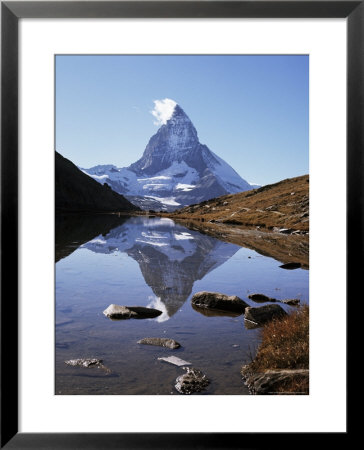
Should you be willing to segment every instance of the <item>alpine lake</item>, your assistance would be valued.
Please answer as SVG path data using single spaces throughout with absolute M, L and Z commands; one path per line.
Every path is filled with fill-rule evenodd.
M 201 370 L 210 381 L 208 387 L 197 395 L 249 395 L 240 373 L 242 365 L 249 363 L 255 355 L 260 341 L 260 328 L 248 328 L 243 315 L 206 310 L 202 311 L 194 309 L 191 304 L 192 295 L 201 291 L 218 292 L 239 297 L 251 306 L 262 306 L 247 298 L 250 293 L 261 293 L 278 299 L 299 298 L 302 305 L 309 302 L 309 271 L 305 269 L 285 270 L 280 267 L 282 262 L 249 248 L 222 241 L 203 233 L 189 229 L 167 218 L 135 216 L 95 215 L 56 215 L 56 272 L 55 305 L 56 314 L 55 395 L 180 395 L 174 387 L 177 377 L 185 373 L 182 368 L 158 359 L 162 357 L 175 356 L 191 363 L 191 367 Z M 102 313 L 110 304 L 151 307 L 159 310 L 163 313 L 154 319 L 111 320 Z M 172 338 L 182 345 L 177 349 L 138 344 L 138 340 L 149 337 Z M 65 361 L 80 358 L 99 358 L 108 369 L 68 366 Z M 289 313 L 296 307 L 278 303 Z

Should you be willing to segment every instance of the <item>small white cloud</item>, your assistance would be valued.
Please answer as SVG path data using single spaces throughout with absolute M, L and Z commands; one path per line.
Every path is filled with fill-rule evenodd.
M 162 100 L 155 100 L 154 103 L 154 108 L 151 112 L 151 113 L 156 119 L 153 123 L 158 126 L 166 124 L 166 123 L 172 116 L 175 108 L 177 104 L 174 100 L 167 98 L 166 98 Z

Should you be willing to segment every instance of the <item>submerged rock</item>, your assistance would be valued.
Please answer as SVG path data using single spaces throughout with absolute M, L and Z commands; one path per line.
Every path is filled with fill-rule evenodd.
M 268 370 L 263 373 L 253 373 L 249 372 L 249 366 L 244 366 L 242 370 L 242 374 L 246 384 L 252 394 L 258 395 L 291 394 L 308 394 L 309 374 L 309 369 L 301 369 L 291 370 L 287 369 L 281 370 Z M 292 391 L 291 387 L 288 392 L 285 392 L 285 386 L 291 386 L 293 383 L 297 384 L 297 390 Z
M 248 295 L 248 298 L 256 302 L 274 302 L 278 301 L 274 298 L 269 297 L 263 294 L 255 293 L 256 294 L 252 294 Z
M 289 270 L 293 270 L 301 267 L 301 265 L 300 263 L 292 262 L 291 263 L 287 263 L 279 266 L 281 268 Z
M 168 357 L 159 357 L 158 360 L 164 361 L 172 364 L 178 366 L 191 365 L 191 363 L 183 360 L 180 358 L 174 356 L 170 356 Z
M 253 321 L 249 320 L 245 318 L 244 319 L 244 327 L 249 330 L 252 329 L 259 328 L 261 325 Z
M 177 376 L 175 387 L 178 392 L 182 394 L 190 394 L 204 390 L 208 386 L 210 382 L 207 378 L 205 374 L 204 374 L 199 370 L 194 368 L 184 367 L 182 368 L 187 371 L 187 373 L 178 377 Z
M 299 305 L 300 303 L 300 299 L 282 299 L 284 300 L 279 300 L 279 302 L 290 305 L 295 306 Z
M 277 302 L 295 306 L 299 305 L 300 301 L 299 299 L 283 299 L 281 300 L 269 297 L 263 294 L 251 294 L 247 296 L 249 297 L 248 298 L 256 302 Z
M 259 307 L 249 307 L 245 309 L 245 317 L 246 319 L 255 323 L 259 325 L 263 324 L 275 318 L 279 318 L 287 315 L 287 314 L 282 307 L 276 304 L 266 305 Z
M 200 308 L 218 309 L 224 311 L 244 312 L 249 305 L 242 300 L 236 296 L 230 296 L 220 293 L 203 291 L 195 294 L 193 296 L 191 303 L 196 306 Z
M 176 349 L 180 347 L 179 343 L 172 339 L 166 338 L 143 338 L 136 343 L 141 344 L 160 346 L 165 347 L 172 349 Z
M 109 373 L 112 371 L 105 366 L 104 367 L 103 360 L 98 359 L 94 358 L 81 358 L 79 359 L 74 359 L 65 361 L 66 366 L 67 365 L 76 367 L 76 366 L 80 367 L 89 368 L 97 368 L 102 369 Z
M 78 359 L 74 359 L 65 361 L 65 364 L 72 366 L 79 366 L 88 368 L 89 367 L 99 367 L 101 366 L 103 361 L 98 359 L 92 358 L 82 358 Z
M 133 319 L 153 318 L 159 316 L 163 312 L 156 309 L 137 306 L 123 306 L 112 304 L 102 312 L 107 317 L 111 319 L 117 319 L 115 320 L 135 318 Z
M 208 309 L 205 307 L 200 307 L 196 306 L 193 304 L 191 304 L 192 308 L 197 312 L 207 317 L 236 317 L 240 316 L 243 312 L 244 311 L 235 312 L 237 311 L 226 311 L 214 309 Z

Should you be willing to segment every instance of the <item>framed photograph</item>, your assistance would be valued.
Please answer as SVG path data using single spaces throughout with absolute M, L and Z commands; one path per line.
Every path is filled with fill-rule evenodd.
M 330 1 L 134 2 L 8 2 L 1 3 L 2 59 L 1 236 L 1 445 L 5 448 L 105 448 L 105 438 L 109 448 L 241 448 L 241 438 L 248 447 L 286 433 L 301 433 L 304 440 L 312 433 L 340 433 L 339 439 L 347 437 L 347 302 L 362 267 L 352 261 L 353 249 L 362 248 L 362 106 L 363 2 Z M 261 410 L 270 418 L 258 421 Z M 335 378 L 327 372 L 335 365 Z

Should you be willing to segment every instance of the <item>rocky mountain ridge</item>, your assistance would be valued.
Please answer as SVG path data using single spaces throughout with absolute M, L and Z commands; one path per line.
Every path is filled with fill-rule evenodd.
M 189 118 L 180 106 L 176 104 L 172 116 L 150 139 L 141 158 L 127 168 L 119 168 L 113 165 L 100 165 L 81 170 L 100 183 L 106 183 L 115 191 L 121 194 L 143 209 L 152 209 L 170 211 L 192 203 L 197 203 L 217 196 L 249 190 L 254 187 L 246 181 L 229 165 L 206 146 L 200 143 L 196 129 Z

